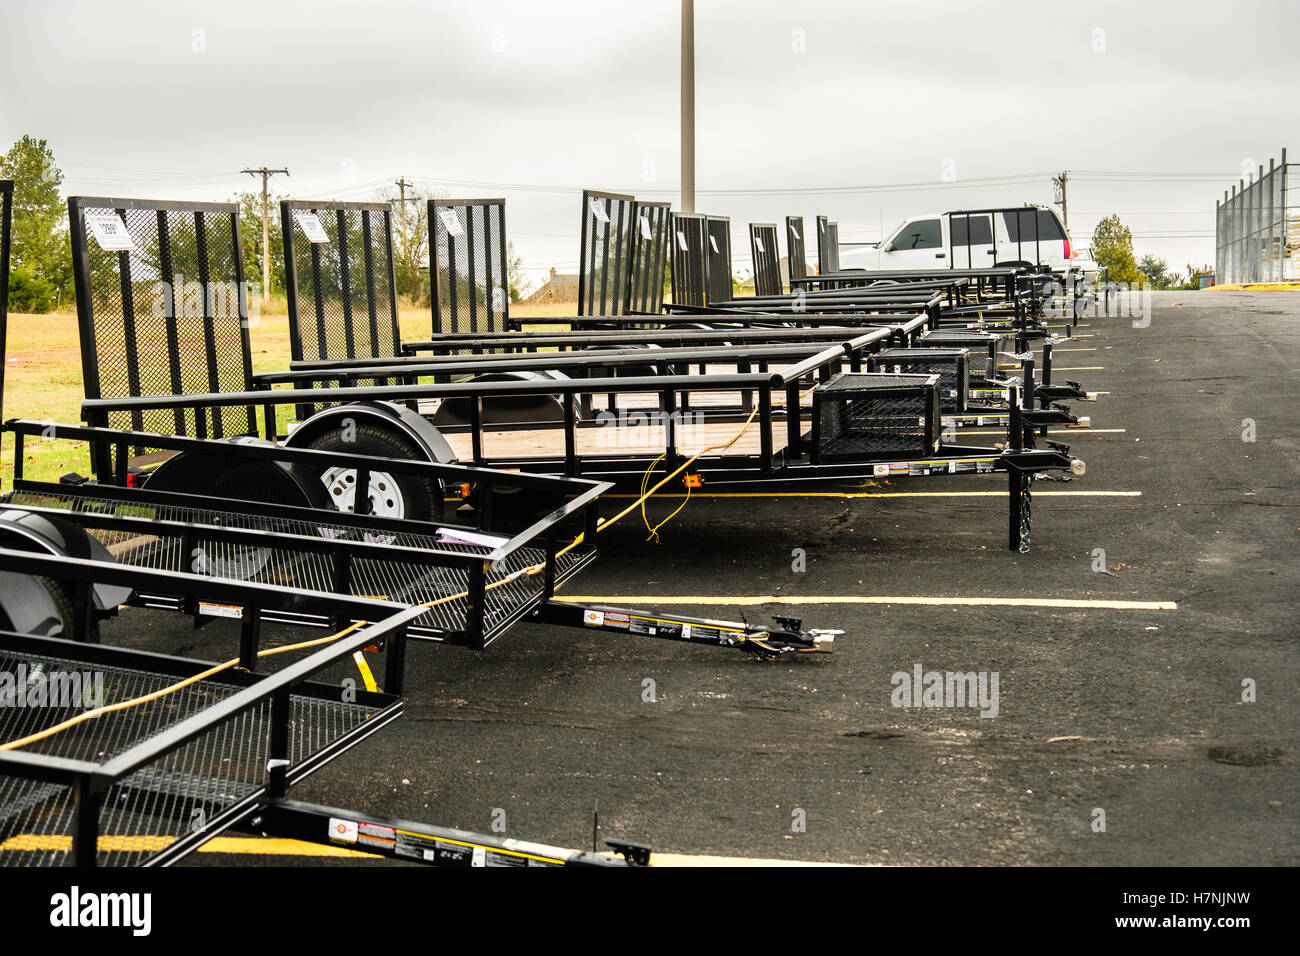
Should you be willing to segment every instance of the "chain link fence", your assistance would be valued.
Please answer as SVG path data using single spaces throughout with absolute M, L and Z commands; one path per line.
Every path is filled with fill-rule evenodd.
M 1217 284 L 1297 281 L 1297 264 L 1300 259 L 1300 184 L 1297 180 L 1297 164 L 1288 164 L 1285 148 L 1280 161 L 1270 160 L 1267 172 L 1262 164 L 1250 183 L 1245 181 L 1225 192 L 1223 200 L 1216 203 L 1216 261 L 1215 280 Z

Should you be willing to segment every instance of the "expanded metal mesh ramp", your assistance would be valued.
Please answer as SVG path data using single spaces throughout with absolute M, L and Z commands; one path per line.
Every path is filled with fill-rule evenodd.
M 674 304 L 703 308 L 707 305 L 707 271 L 705 251 L 707 245 L 706 222 L 704 215 L 692 213 L 672 213 L 673 246 L 672 265 L 672 295 Z
M 176 202 L 72 197 L 68 201 L 86 397 L 90 399 L 252 390 L 251 355 L 248 339 L 248 290 L 244 283 L 238 204 Z M 195 414 L 190 409 L 109 412 L 106 425 L 181 435 L 196 435 Z M 214 437 L 245 434 L 256 430 L 253 407 L 229 407 L 212 411 L 210 428 Z
M 820 275 L 828 275 L 840 272 L 838 229 L 838 223 L 832 222 L 825 216 L 816 216 L 817 227 L 818 269 Z
M 708 303 L 724 301 L 733 298 L 731 234 L 729 217 L 705 216 L 707 243 L 705 250 L 706 270 L 706 291 Z
M 90 400 L 252 391 L 248 288 L 244 280 L 238 204 L 69 197 L 68 204 L 85 399 Z M 106 410 L 99 414 L 100 425 L 164 434 L 222 438 L 256 433 L 256 409 L 252 406 L 226 406 L 198 412 L 197 408 Z M 117 466 L 116 449 L 105 446 L 92 450 L 92 464 L 98 476 L 111 475 Z M 132 460 L 157 450 L 133 445 L 125 450 Z
M 285 200 L 281 209 L 292 359 L 296 361 L 388 357 L 401 354 L 391 227 L 392 209 L 388 203 L 352 203 Z
M 496 332 L 505 330 L 509 314 L 509 290 L 504 199 L 435 199 L 428 202 L 431 302 L 434 334 Z
M 780 270 L 777 226 L 773 224 L 758 224 L 750 223 L 750 236 L 755 294 L 759 296 L 779 295 L 784 293 Z
M 671 225 L 671 204 L 638 201 L 636 205 L 637 227 L 634 233 L 632 267 L 629 273 L 629 289 L 626 306 L 630 312 L 654 314 L 660 311 L 663 301 L 667 272 Z
M 640 227 L 635 223 L 637 202 L 633 196 L 585 189 L 582 194 L 582 210 L 578 301 L 578 315 L 623 315 L 628 312 L 631 294 L 629 278 L 634 260 L 634 242 Z
M 802 216 L 787 216 L 785 220 L 788 260 L 788 273 L 792 286 L 794 281 L 806 278 L 807 272 L 806 246 L 804 236 L 804 222 Z

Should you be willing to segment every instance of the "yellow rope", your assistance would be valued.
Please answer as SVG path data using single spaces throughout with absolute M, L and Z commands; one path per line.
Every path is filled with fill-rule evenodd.
M 234 658 L 192 676 L 145 695 L 92 709 L 39 732 L 0 745 L 0 751 L 13 750 L 47 738 L 88 720 L 97 718 L 103 715 L 131 708 L 161 698 L 237 665 L 240 658 Z M 367 623 L 359 622 L 335 634 L 327 637 L 259 651 L 257 657 L 264 657 L 328 643 L 343 638 Z
M 237 665 L 240 659 L 234 658 L 161 689 L 139 697 L 90 710 L 37 733 L 1 744 L 0 751 L 14 750 L 53 736 L 85 721 L 110 713 L 131 708 L 161 698 Z M 659 456 L 647 471 L 642 483 L 642 492 L 637 500 L 612 518 L 600 523 L 596 532 L 604 531 L 640 506 L 644 518 L 644 502 L 667 483 L 708 452 L 728 449 L 748 431 L 759 409 L 755 406 L 740 429 L 729 441 L 709 446 L 698 451 L 647 491 L 645 487 L 654 468 L 665 455 Z M 360 621 L 332 635 L 298 643 L 259 651 L 258 658 L 309 648 L 337 641 L 370 622 Z M 502 587 L 522 577 L 534 576 L 546 570 L 543 562 L 523 569 L 485 586 L 485 591 Z M 469 592 L 465 591 L 423 603 L 421 607 L 430 608 L 467 597 Z M 652 538 L 657 538 L 657 530 L 678 514 L 690 499 L 690 490 L 688 486 L 686 499 L 674 512 L 650 530 Z M 584 540 L 585 534 L 579 534 L 571 543 L 557 553 L 557 558 L 570 552 Z

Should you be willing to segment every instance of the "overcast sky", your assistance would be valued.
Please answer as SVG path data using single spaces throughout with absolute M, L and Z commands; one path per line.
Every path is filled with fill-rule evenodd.
M 580 189 L 587 185 L 678 202 L 680 0 L 532 0 L 454 2 L 223 0 L 0 0 L 0 149 L 26 132 L 49 141 L 71 194 L 216 200 L 256 186 L 243 166 L 288 167 L 292 176 L 274 179 L 276 191 L 298 197 L 367 198 L 400 176 L 452 196 L 507 196 L 507 230 L 536 276 L 552 265 L 576 272 Z M 1069 224 L 1076 241 L 1085 246 L 1098 219 L 1114 211 L 1133 229 L 1137 253 L 1155 252 L 1175 266 L 1213 261 L 1214 202 L 1248 167 L 1300 145 L 1295 97 L 1300 4 L 1293 2 L 885 2 L 696 0 L 697 209 L 732 217 L 737 269 L 748 266 L 747 223 L 823 213 L 839 221 L 842 241 L 877 240 L 909 215 L 975 206 L 1053 200 L 1050 175 L 1068 169 Z

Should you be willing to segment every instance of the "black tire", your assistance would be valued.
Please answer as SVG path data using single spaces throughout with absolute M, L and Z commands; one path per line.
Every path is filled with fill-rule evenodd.
M 311 440 L 307 447 L 318 450 L 404 460 L 428 460 L 428 456 L 412 442 L 386 429 L 367 424 L 357 424 L 348 430 L 347 441 L 342 427 L 329 430 Z M 444 512 L 444 487 L 440 480 L 415 475 L 394 473 L 392 477 L 398 494 L 402 497 L 402 518 L 423 521 L 442 521 Z
M 76 630 L 76 623 L 75 603 L 69 591 L 61 582 L 47 576 L 36 576 L 36 580 L 44 587 L 55 604 L 63 629 L 60 636 L 66 639 L 81 640 L 82 636 Z M 91 643 L 99 643 L 99 622 L 92 612 L 89 639 Z

